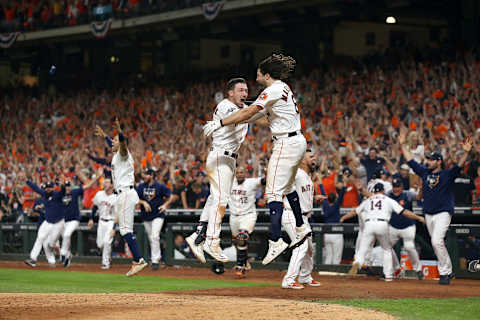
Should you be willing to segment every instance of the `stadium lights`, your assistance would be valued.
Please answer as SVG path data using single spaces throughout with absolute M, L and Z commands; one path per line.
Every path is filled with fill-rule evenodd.
M 119 63 L 119 61 L 120 61 L 118 57 L 114 56 L 112 56 L 110 57 L 110 61 L 113 65 L 115 63 Z
M 386 18 L 385 22 L 388 24 L 395 24 L 396 22 L 396 18 L 392 16 L 390 16 Z

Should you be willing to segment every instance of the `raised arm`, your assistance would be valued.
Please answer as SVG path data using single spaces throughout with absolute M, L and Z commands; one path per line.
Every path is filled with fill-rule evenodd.
M 462 142 L 462 147 L 465 152 L 464 153 L 461 157 L 458 163 L 459 168 L 460 167 L 463 167 L 467 159 L 472 148 L 472 142 L 470 136 L 467 136 L 465 142 Z
M 31 181 L 27 181 L 26 184 L 35 192 L 41 195 L 41 196 L 45 196 L 46 193 L 45 190 L 42 189 L 38 187 L 35 183 Z
M 119 120 L 116 117 L 115 122 L 115 128 L 117 132 L 118 137 L 120 146 L 120 153 L 121 157 L 126 158 L 128 155 L 128 151 L 126 141 L 125 135 L 124 137 Z
M 407 146 L 407 141 L 406 137 L 407 133 L 407 129 L 405 127 L 401 127 L 403 128 L 400 128 L 400 133 L 398 137 L 400 145 L 401 145 L 403 154 L 407 162 L 413 159 L 413 156 L 409 149 L 408 144 Z

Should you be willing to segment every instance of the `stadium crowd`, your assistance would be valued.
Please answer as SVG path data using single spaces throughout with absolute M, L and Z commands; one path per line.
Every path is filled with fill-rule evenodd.
M 448 168 L 463 152 L 460 143 L 470 134 L 476 145 L 461 177 L 455 184 L 456 206 L 471 206 L 480 196 L 480 159 L 477 147 L 480 142 L 480 126 L 479 61 L 470 53 L 464 53 L 453 60 L 404 59 L 393 68 L 390 63 L 364 63 L 346 67 L 316 68 L 305 74 L 295 77 L 292 84 L 302 115 L 302 127 L 317 156 L 316 187 L 318 193 L 322 184 L 326 195 L 336 192 L 336 184 L 343 182 L 348 187 L 342 202 L 342 207 L 356 207 L 361 200 L 360 187 L 367 184 L 367 180 L 376 177 L 390 182 L 396 174 L 402 179 L 405 189 L 418 189 L 420 181 L 405 165 L 397 137 L 401 126 L 408 128 L 409 145 L 416 158 L 421 161 L 425 152 L 437 151 L 442 154 Z M 80 184 L 77 178 L 79 172 L 92 178 L 103 165 L 91 159 L 105 157 L 107 164 L 112 155 L 103 140 L 94 137 L 95 125 L 111 129 L 115 117 L 122 119 L 129 142 L 129 148 L 134 156 L 138 183 L 142 179 L 141 174 L 147 167 L 157 170 L 157 180 L 163 182 L 179 196 L 172 208 L 202 208 L 208 194 L 208 182 L 203 169 L 209 141 L 202 138 L 202 124 L 211 117 L 217 101 L 222 98 L 224 84 L 223 80 L 204 83 L 193 83 L 183 90 L 153 85 L 137 89 L 129 88 L 100 92 L 88 89 L 72 94 L 43 95 L 36 99 L 18 89 L 3 98 L 0 114 L 2 119 L 0 141 L 0 200 L 2 221 L 19 221 L 29 215 L 36 195 L 24 184 L 27 177 L 39 184 L 54 180 L 62 176 L 76 185 Z M 271 145 L 268 128 L 252 125 L 240 152 L 238 163 L 246 167 L 250 176 L 263 175 Z M 99 183 L 85 191 L 82 208 L 92 208 L 91 200 L 100 187 Z M 255 98 L 261 88 L 249 78 L 250 97 Z M 258 191 L 258 206 L 264 206 L 263 192 Z M 115 134 L 112 128 L 108 133 Z
M 178 1 L 170 0 L 2 0 L 0 3 L 0 27 L 2 32 L 25 31 L 31 31 L 78 25 L 87 23 L 93 21 L 104 20 L 110 18 L 122 19 L 134 16 L 152 14 L 198 6 L 207 1 L 199 0 L 182 0 Z

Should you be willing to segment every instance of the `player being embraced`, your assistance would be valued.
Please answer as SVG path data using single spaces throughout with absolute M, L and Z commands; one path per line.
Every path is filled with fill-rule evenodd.
M 312 278 L 311 273 L 313 269 L 313 248 L 312 237 L 308 236 L 303 242 L 299 242 L 292 252 L 289 265 L 287 272 L 282 281 L 282 288 L 289 289 L 304 289 L 303 284 L 316 287 L 321 284 Z M 311 217 L 313 208 L 314 186 L 310 174 L 315 167 L 314 156 L 311 150 L 307 150 L 303 159 L 296 173 L 294 184 L 299 196 L 300 202 L 300 206 L 302 210 L 302 217 L 305 224 L 309 225 L 308 219 Z M 284 199 L 285 210 L 282 217 L 282 225 L 289 236 L 293 241 L 296 237 L 295 217 L 288 201 Z M 320 196 L 319 199 L 325 199 L 325 196 Z M 298 276 L 298 284 L 296 281 Z
M 295 189 L 294 182 L 298 167 L 305 154 L 306 146 L 306 140 L 301 131 L 300 114 L 292 90 L 285 82 L 294 70 L 296 62 L 292 57 L 279 54 L 273 54 L 259 63 L 257 71 L 257 82 L 266 87 L 253 104 L 225 118 L 209 121 L 204 127 L 204 134 L 208 136 L 217 130 L 222 130 L 223 127 L 241 123 L 254 121 L 264 116 L 268 119 L 273 141 L 273 149 L 267 170 L 266 185 L 266 196 L 270 213 L 272 233 L 268 251 L 262 263 L 266 265 L 272 261 L 288 247 L 281 237 L 281 224 L 283 209 L 283 197 L 286 196 L 295 216 L 296 236 L 290 245 L 292 246 L 304 239 L 311 231 L 307 224 L 304 224 L 298 195 Z
M 349 272 L 350 275 L 355 275 L 364 263 L 367 250 L 372 246 L 374 241 L 377 239 L 384 252 L 383 265 L 383 270 L 385 281 L 393 281 L 392 250 L 391 244 L 388 233 L 389 227 L 389 223 L 392 213 L 401 214 L 408 218 L 416 220 L 425 223 L 424 218 L 416 215 L 412 212 L 403 208 L 399 203 L 384 194 L 384 185 L 378 182 L 373 189 L 374 194 L 362 202 L 360 206 L 341 217 L 340 223 L 359 214 L 359 219 L 363 219 L 364 225 L 363 235 L 360 242 L 360 247 L 352 267 Z
M 132 265 L 126 276 L 133 276 L 145 268 L 148 264 L 141 256 L 135 236 L 133 232 L 135 208 L 139 201 L 138 195 L 134 188 L 135 179 L 134 174 L 134 161 L 132 156 L 127 147 L 127 140 L 123 133 L 118 119 L 115 119 L 115 129 L 118 133 L 113 140 L 112 151 L 114 153 L 111 164 L 112 168 L 112 180 L 114 187 L 114 192 L 117 196 L 114 208 L 115 218 L 118 221 L 120 234 L 127 243 L 132 253 L 133 257 Z
M 243 166 L 239 166 L 236 170 L 235 177 L 232 187 L 229 201 L 230 217 L 229 221 L 232 234 L 232 241 L 236 247 L 237 257 L 237 264 L 235 268 L 235 274 L 240 277 L 244 276 L 246 272 L 250 267 L 248 261 L 248 242 L 255 226 L 257 215 L 255 204 L 256 200 L 256 192 L 258 188 L 265 185 L 265 178 L 246 178 L 246 171 Z
M 113 185 L 110 178 L 104 178 L 103 183 L 103 190 L 98 191 L 93 198 L 93 205 L 91 218 L 88 223 L 88 227 L 92 228 L 95 214 L 98 213 L 98 222 L 96 243 L 98 248 L 102 251 L 102 269 L 109 269 L 111 262 L 111 254 L 113 237 L 111 233 L 114 228 L 114 207 L 116 199 L 116 195 L 114 193 Z
M 218 261 L 223 262 L 229 262 L 228 257 L 225 255 L 220 247 L 220 241 L 221 223 L 224 216 L 231 190 L 236 166 L 237 153 L 241 144 L 244 140 L 248 129 L 248 124 L 241 124 L 224 126 L 213 134 L 212 146 L 206 160 L 206 170 L 210 185 L 210 193 L 200 217 L 200 223 L 196 231 L 185 239 L 195 257 L 202 263 L 206 262 L 204 254 L 204 250 L 211 256 Z M 241 78 L 235 78 L 228 81 L 226 88 L 228 98 L 224 99 L 217 105 L 213 117 L 214 121 L 219 122 L 231 115 L 243 110 L 246 106 L 244 103 L 248 95 L 248 89 L 246 81 Z

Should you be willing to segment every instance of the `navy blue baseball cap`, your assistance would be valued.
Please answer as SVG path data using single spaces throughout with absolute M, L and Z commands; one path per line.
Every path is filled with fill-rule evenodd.
M 403 183 L 401 179 L 397 177 L 395 177 L 392 181 L 392 186 L 394 187 L 398 187 L 403 186 Z
M 440 152 L 434 151 L 435 152 L 431 152 L 425 155 L 426 158 L 432 160 L 438 160 L 443 161 L 443 157 Z
M 353 173 L 352 169 L 348 167 L 344 167 L 342 170 L 342 173 L 345 175 L 352 175 Z
M 70 181 L 66 181 L 65 184 L 66 188 L 68 186 L 71 186 L 71 182 Z
M 156 171 L 150 168 L 149 168 L 145 170 L 144 174 L 151 175 L 155 175 L 156 172 L 154 172 Z
M 384 191 L 384 185 L 381 183 L 376 183 L 374 186 L 373 191 L 376 192 Z
M 54 182 L 50 181 L 46 183 L 45 184 L 45 188 L 53 188 L 54 186 Z

